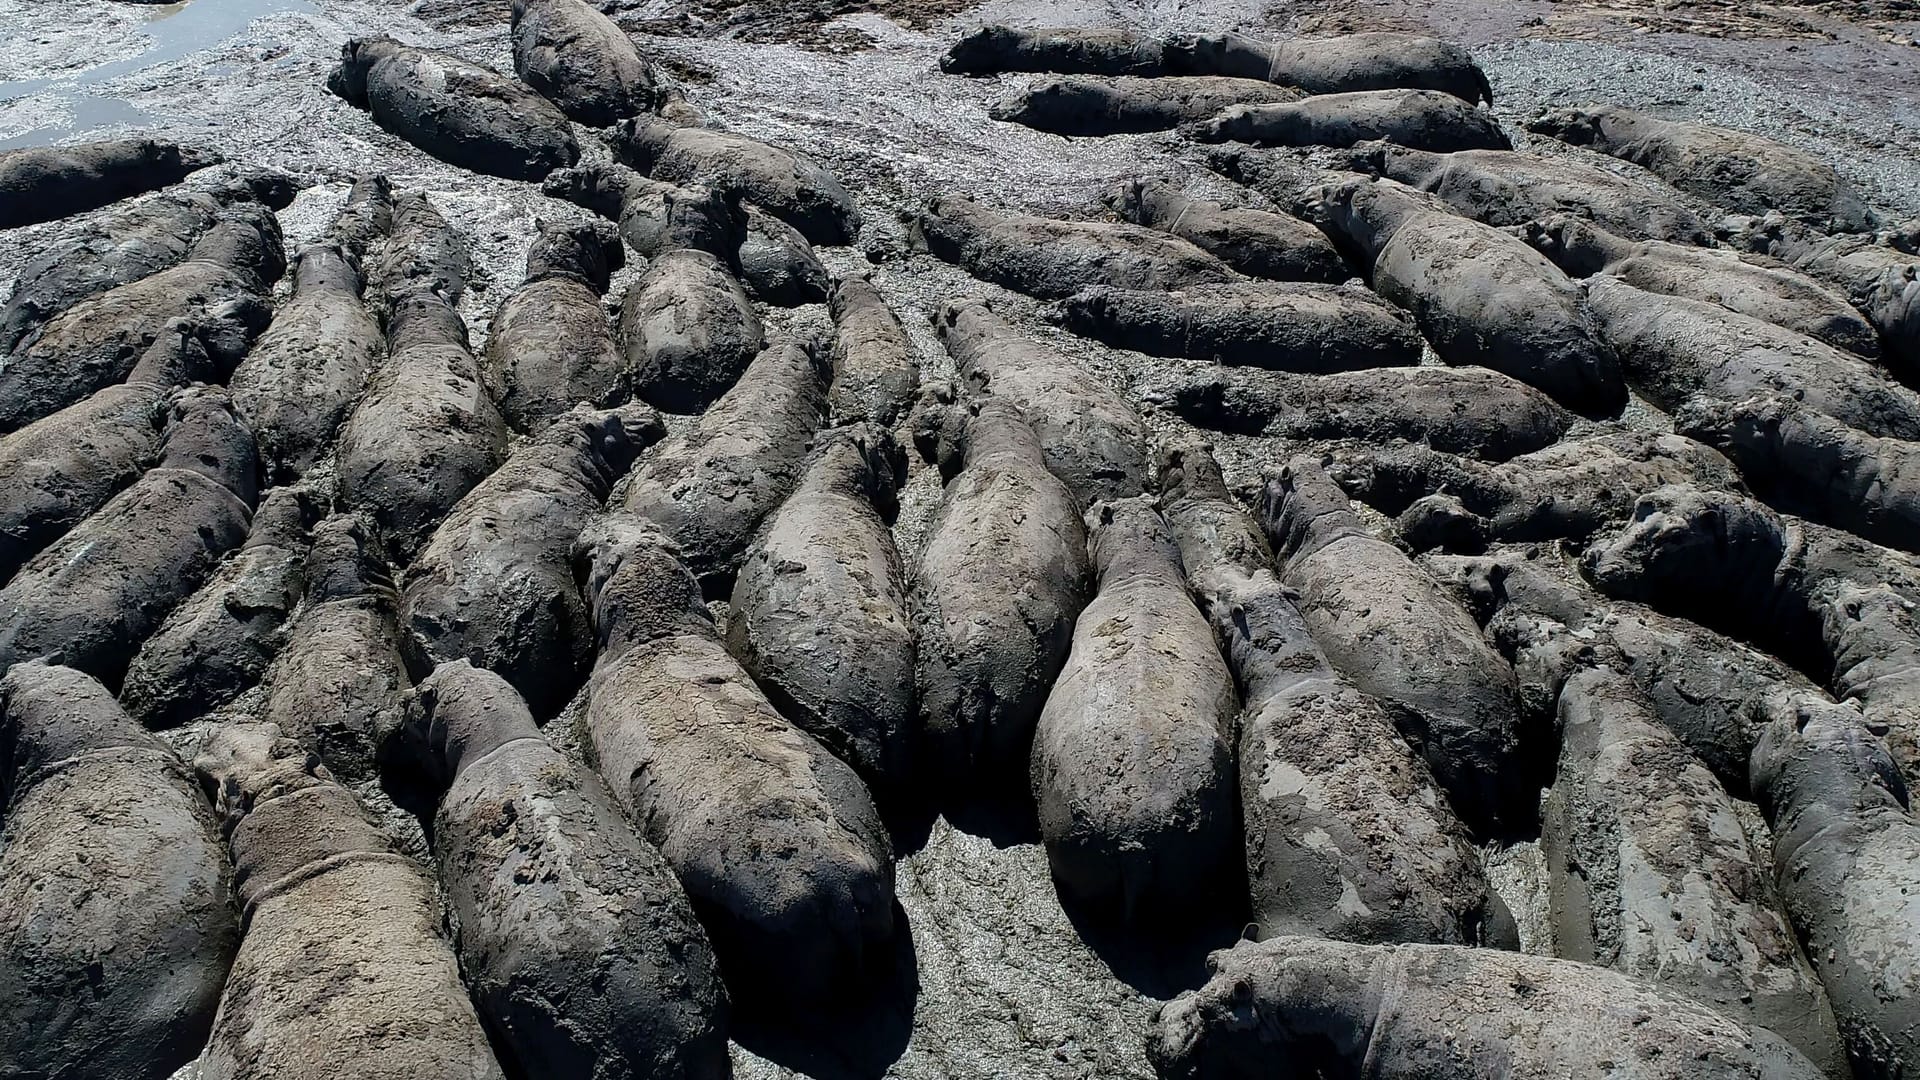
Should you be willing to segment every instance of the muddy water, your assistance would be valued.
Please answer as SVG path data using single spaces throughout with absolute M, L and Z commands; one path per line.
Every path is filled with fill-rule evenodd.
M 64 115 L 66 122 L 49 124 L 0 139 L 0 149 L 42 145 L 109 127 L 150 125 L 156 119 L 124 98 L 97 92 L 111 82 L 185 58 L 231 38 L 259 18 L 281 12 L 316 12 L 308 0 L 198 0 L 194 2 L 138 8 L 146 17 L 137 27 L 149 44 L 134 55 L 69 72 L 0 83 L 0 109 L 23 99 L 35 99 L 37 107 L 52 115 Z
M 838 173 L 860 200 L 869 222 L 857 248 L 821 252 L 835 272 L 868 270 L 913 334 L 931 380 L 952 373 L 927 320 L 949 296 L 989 296 L 1008 317 L 1130 394 L 1177 363 L 1104 348 L 1053 328 L 1042 305 L 906 251 L 900 216 L 931 194 L 962 194 L 1019 210 L 1093 215 L 1107 185 L 1143 172 L 1173 179 L 1210 196 L 1248 197 L 1207 172 L 1187 146 L 1163 134 L 1074 141 L 988 120 L 987 104 L 1025 79 L 949 80 L 935 66 L 944 44 L 982 20 L 1283 33 L 1322 7 L 1243 0 L 995 0 L 920 31 L 869 14 L 844 18 L 834 30 L 871 47 L 850 54 L 723 38 L 641 36 L 642 47 L 688 77 L 687 93 L 715 124 L 804 150 Z M 507 70 L 506 0 L 430 0 L 431 8 L 358 0 L 194 0 L 181 8 L 141 9 L 102 0 L 0 0 L 0 22 L 13 36 L 0 68 L 0 139 L 13 145 L 152 129 L 205 140 L 235 159 L 291 170 L 315 185 L 282 215 L 290 246 L 319 233 L 355 171 L 382 169 L 403 189 L 422 189 L 470 239 L 486 276 L 461 305 L 480 348 L 494 307 L 520 277 L 534 219 L 583 213 L 540 196 L 535 186 L 462 172 L 421 154 L 324 90 L 324 79 L 348 36 L 385 32 Z M 799 1040 L 750 1034 L 736 1057 L 740 1077 L 891 1075 L 904 1078 L 1147 1077 L 1141 1039 L 1157 999 L 1196 974 L 1197 948 L 1147 961 L 1087 943 L 1055 900 L 1041 851 L 1030 842 L 1002 846 L 940 824 L 899 865 L 899 897 L 911 929 L 916 984 Z M 1546 105 L 1605 99 L 1769 131 L 1827 154 L 1891 211 L 1920 215 L 1920 91 L 1912 51 L 1849 32 L 1789 54 L 1787 42 L 1747 42 L 1660 35 L 1565 42 L 1531 37 L 1530 22 L 1555 6 L 1540 0 L 1361 4 L 1342 17 L 1430 27 L 1473 44 L 1496 88 L 1496 113 L 1524 146 L 1520 123 Z M 1537 854 L 1525 848 L 1491 855 L 1496 879 L 1538 949 L 1542 917 Z M 922 468 L 910 480 L 896 537 L 911 562 L 938 497 L 938 476 Z M 1288 449 L 1266 439 L 1217 437 L 1230 480 L 1245 484 Z M 58 223 L 12 230 L 0 251 L 0 288 Z M 633 26 L 674 16 L 684 5 L 642 0 L 619 13 Z M 420 851 L 420 832 L 388 804 L 379 806 L 407 849 Z M 824 326 L 823 310 L 773 314 L 775 325 Z M 1554 144 L 1534 145 L 1540 152 L 1575 155 L 1624 173 L 1633 167 Z M 556 744 L 576 749 L 567 713 L 548 729 Z M 1150 424 L 1169 433 L 1181 423 L 1148 409 Z M 1657 428 L 1663 418 L 1642 407 L 1630 421 Z M 588 156 L 606 154 L 592 133 L 581 132 Z

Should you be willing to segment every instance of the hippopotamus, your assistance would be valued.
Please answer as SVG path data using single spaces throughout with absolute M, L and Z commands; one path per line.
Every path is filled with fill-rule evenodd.
M 241 934 L 232 896 L 234 876 L 217 823 L 179 757 L 125 713 L 101 684 L 78 670 L 31 661 L 14 665 L 0 681 L 0 792 L 4 795 L 5 829 L 0 834 L 0 1074 L 15 1077 L 87 1077 L 102 1080 L 164 1080 L 196 1057 L 205 1043 Z
M 1189 591 L 1210 625 L 1245 699 L 1237 724 L 1238 802 L 1245 834 L 1244 858 L 1252 916 L 1261 938 L 1297 933 L 1367 943 L 1407 941 L 1516 947 L 1517 927 L 1488 884 L 1470 837 L 1422 756 L 1399 734 L 1384 706 L 1333 671 L 1273 567 L 1272 551 L 1260 527 L 1231 495 L 1211 451 L 1195 439 L 1164 445 L 1159 456 L 1159 503 L 1177 544 Z
M 156 139 L 124 139 L 0 151 L 0 228 L 10 228 L 66 217 L 178 182 L 192 172 L 223 162 L 223 157 L 207 149 Z
M 727 637 L 734 654 L 797 726 L 811 734 L 858 771 L 884 806 L 912 796 L 918 738 L 914 697 L 914 651 L 904 572 L 889 526 L 897 510 L 896 489 L 905 479 L 905 457 L 890 433 L 868 422 L 828 429 L 817 438 L 792 494 L 770 515 L 747 550 L 733 588 Z
M 588 127 L 603 127 L 650 110 L 661 101 L 662 87 L 653 66 L 638 53 L 631 37 L 598 9 L 580 0 L 512 0 L 509 10 L 514 68 L 521 79 L 572 119 Z
M 1240 704 L 1234 680 L 1183 580 L 1179 548 L 1149 495 L 1097 503 L 1085 514 L 1096 589 L 1075 624 L 1072 645 L 1035 724 L 1031 757 L 1031 788 L 1053 878 L 1062 896 L 1125 925 L 1142 925 L 1176 911 L 1189 918 L 1239 890 L 1241 870 L 1230 732 Z
M 575 164 L 580 151 L 565 113 L 532 89 L 487 67 L 466 61 L 444 51 L 407 45 L 385 35 L 349 39 L 342 48 L 341 64 L 329 75 L 328 89 L 354 105 L 369 110 L 378 124 L 430 154 L 458 167 L 510 179 L 538 181 L 555 169 Z
M 1365 945 L 1300 937 L 1281 937 L 1211 954 L 1209 981 L 1159 1009 L 1146 1051 L 1159 1076 L 1201 1080 L 1264 1075 L 1279 1060 L 1332 1077 L 1363 1075 L 1378 1080 L 1477 1080 L 1494 1061 L 1501 1075 L 1583 1080 L 1815 1080 L 1825 1075 L 1777 1034 L 1742 1024 L 1707 1005 L 1612 971 L 1582 962 L 1452 945 L 1428 944 Z
M 1599 105 L 1550 109 L 1528 123 L 1529 130 L 1633 162 L 1679 188 L 1736 213 L 1759 215 L 1776 210 L 1816 228 L 1855 233 L 1872 231 L 1878 221 L 1857 189 L 1822 156 L 1746 131 L 1692 121 L 1666 119 L 1619 106 Z
M 1237 104 L 1226 107 L 1211 118 L 1191 124 L 1184 130 L 1201 143 L 1232 141 L 1261 145 L 1346 147 L 1375 140 L 1388 140 L 1397 145 L 1440 153 L 1472 149 L 1511 150 L 1511 142 L 1490 112 L 1483 111 L 1451 94 L 1436 90 L 1386 89 L 1317 95 L 1293 102 L 1262 104 Z

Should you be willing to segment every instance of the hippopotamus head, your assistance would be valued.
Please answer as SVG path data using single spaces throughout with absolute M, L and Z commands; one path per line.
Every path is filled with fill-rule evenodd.
M 1738 402 L 1703 396 L 1690 399 L 1673 413 L 1675 432 L 1732 455 L 1738 461 L 1753 463 L 1773 460 L 1781 423 L 1799 407 L 1795 400 L 1783 394 L 1764 392 Z
M 991 119 L 1006 122 L 1025 123 L 1045 117 L 1075 115 L 1081 108 L 1077 100 L 1089 97 L 1078 84 L 1064 78 L 1053 78 L 1035 84 L 1026 89 L 1003 96 L 989 105 L 988 114 Z
M 1622 241 L 1582 218 L 1566 214 L 1555 214 L 1524 224 L 1522 238 L 1567 274 L 1574 277 L 1587 277 L 1602 270 L 1613 258 Z
M 1063 325 L 1082 333 L 1090 333 L 1096 328 L 1108 323 L 1113 313 L 1113 289 L 1109 286 L 1090 286 L 1042 310 L 1042 318 L 1058 325 Z
M 1344 1063 L 1363 1060 L 1371 1026 L 1367 984 L 1373 955 L 1360 946 L 1298 938 L 1279 938 L 1260 943 L 1243 942 L 1208 956 L 1210 979 L 1197 990 L 1185 992 L 1156 1011 L 1146 1052 L 1159 1077 L 1196 1080 L 1201 1077 L 1262 1075 L 1276 1061 L 1284 1061 L 1303 1075 L 1342 1075 Z
M 604 494 L 618 476 L 623 476 L 644 449 L 665 436 L 666 430 L 660 414 L 650 406 L 636 401 L 615 408 L 601 409 L 582 403 L 558 418 L 537 438 L 540 443 L 576 447 L 583 463 L 594 475 L 581 478 Z
M 1255 78 L 1264 77 L 1256 72 L 1264 65 L 1270 73 L 1272 64 L 1271 49 L 1266 43 L 1240 34 L 1228 32 L 1208 34 L 1179 34 L 1168 36 L 1161 44 L 1161 54 L 1167 66 L 1173 71 L 1195 74 L 1216 73 Z
M 677 128 L 673 125 L 651 117 L 632 117 L 617 123 L 611 142 L 622 161 L 643 173 L 650 173 Z
M 572 221 L 551 221 L 536 219 L 537 234 L 529 250 L 526 276 L 529 281 L 551 275 L 568 275 L 581 279 L 597 292 L 606 292 L 611 273 L 624 266 L 624 246 L 617 228 L 606 220 Z
M 466 766 L 511 740 L 539 736 L 529 707 L 505 677 L 462 658 L 440 664 L 405 697 L 404 719 L 398 730 L 395 751 L 407 753 L 410 763 L 421 765 L 443 783 L 451 782 Z
M 1196 436 L 1187 437 L 1164 443 L 1158 449 L 1156 464 L 1158 487 L 1164 505 L 1186 499 L 1225 500 L 1231 498 L 1222 470 L 1214 456 L 1211 444 Z
M 311 603 L 392 592 L 392 583 L 384 556 L 369 523 L 357 513 L 339 513 L 326 518 L 312 529 L 312 542 L 307 563 L 306 600 Z
M 584 532 L 574 549 L 575 562 L 589 600 L 602 662 L 610 661 L 633 646 L 680 634 L 711 634 L 714 627 L 698 580 L 684 562 L 676 545 L 652 523 L 633 515 L 617 515 Z
M 1723 607 L 1719 599 L 1732 595 L 1745 596 L 1762 605 L 1772 595 L 1774 574 L 1786 552 L 1788 540 L 1783 522 L 1771 511 L 1741 496 L 1687 485 L 1669 485 L 1642 496 L 1636 504 L 1631 522 L 1614 536 L 1596 542 L 1583 557 L 1584 572 L 1610 596 L 1644 601 L 1659 597 L 1664 604 L 1696 610 Z
M 276 210 L 285 209 L 307 184 L 294 176 L 280 171 L 261 168 L 247 168 L 236 172 L 226 190 L 235 195 L 243 195 Z
M 884 520 L 891 522 L 898 510 L 897 490 L 906 478 L 906 460 L 904 448 L 887 428 L 868 422 L 858 422 L 828 429 L 817 435 L 810 446 L 805 472 L 807 486 L 823 484 L 836 491 L 868 500 Z
M 1601 138 L 1599 110 L 1589 107 L 1560 107 L 1546 110 L 1525 124 L 1531 133 L 1548 136 L 1573 145 L 1590 145 Z
M 1809 828 L 1817 829 L 1829 823 L 1831 815 L 1820 807 L 1840 811 L 1861 809 L 1875 799 L 1906 808 L 1910 797 L 1900 771 L 1881 738 L 1872 733 L 1860 712 L 1852 703 L 1834 703 L 1818 692 L 1806 689 L 1775 690 L 1757 709 L 1764 722 L 1750 760 L 1750 786 L 1766 815 L 1790 842 L 1798 832 L 1782 814 L 1793 818 L 1814 809 Z
M 1144 403 L 1192 417 L 1204 418 L 1211 429 L 1258 434 L 1263 424 L 1250 424 L 1243 418 L 1237 424 L 1228 411 L 1229 381 L 1221 375 L 1182 373 L 1169 380 L 1144 387 L 1140 396 Z
M 1318 211 L 1323 220 L 1371 265 L 1398 229 L 1413 217 L 1435 209 L 1421 194 L 1398 185 L 1366 178 L 1354 178 L 1321 189 Z
M 291 547 L 306 540 L 307 532 L 318 519 L 323 509 L 314 491 L 303 485 L 296 484 L 272 488 L 263 498 L 255 514 L 248 537 L 243 546 L 249 548 L 268 546 Z
M 176 394 L 172 402 L 160 468 L 196 472 L 226 488 L 250 507 L 256 503 L 259 491 L 259 457 L 253 434 L 224 389 L 196 384 Z
M 301 746 L 293 739 L 283 736 L 277 724 L 223 724 L 215 730 L 193 762 L 195 774 L 229 830 L 260 801 L 332 779 L 316 755 Z
M 1141 495 L 1096 502 L 1084 515 L 1089 539 L 1089 554 L 1099 580 L 1105 587 L 1123 578 L 1150 577 L 1179 572 L 1181 562 L 1179 550 L 1167 523 L 1160 513 L 1154 496 Z
M 343 45 L 341 64 L 328 76 L 329 91 L 357 106 L 367 107 L 367 73 L 378 60 L 393 55 L 403 46 L 387 34 L 351 39 Z
M 944 73 L 963 75 L 998 70 L 1004 67 L 1006 61 L 1019 47 L 1021 35 L 1010 27 L 996 25 L 985 27 L 961 39 L 940 59 L 940 68 Z
M 1267 477 L 1258 499 L 1258 514 L 1278 557 L 1285 559 L 1308 555 L 1347 535 L 1365 534 L 1345 493 L 1328 474 L 1321 458 L 1299 454 Z
M 1120 183 L 1102 197 L 1103 203 L 1123 219 L 1138 223 L 1145 209 L 1151 182 L 1137 177 Z

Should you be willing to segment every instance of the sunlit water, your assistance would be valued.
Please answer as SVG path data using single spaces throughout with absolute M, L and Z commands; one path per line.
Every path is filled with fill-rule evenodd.
M 149 47 L 132 57 L 100 64 L 77 72 L 0 83 L 0 107 L 27 97 L 39 97 L 68 116 L 67 122 L 39 127 L 11 137 L 0 138 L 0 149 L 47 144 L 89 130 L 118 125 L 138 125 L 152 118 L 123 97 L 91 92 L 113 80 L 187 57 L 216 45 L 244 30 L 259 17 L 282 12 L 317 12 L 310 0 L 194 0 L 188 3 L 151 7 L 143 30 L 150 42 Z

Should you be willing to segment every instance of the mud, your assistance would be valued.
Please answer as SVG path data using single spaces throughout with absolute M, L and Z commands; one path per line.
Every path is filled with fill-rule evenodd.
M 1193 362 L 1110 349 L 1049 324 L 1039 301 L 983 283 L 937 258 L 909 254 L 899 214 L 942 194 L 977 199 L 999 210 L 1085 220 L 1108 220 L 1100 195 L 1142 172 L 1232 206 L 1275 207 L 1205 170 L 1203 151 L 1168 132 L 1073 141 L 990 119 L 990 103 L 1040 77 L 941 78 L 936 60 L 955 38 L 986 21 L 1132 27 L 1155 33 L 1238 30 L 1258 36 L 1397 28 L 1441 34 L 1467 45 L 1494 85 L 1494 115 L 1524 150 L 1638 177 L 1635 166 L 1525 134 L 1524 122 L 1546 107 L 1606 100 L 1667 116 L 1758 130 L 1829 160 L 1893 220 L 1920 214 L 1920 54 L 1910 44 L 1920 27 L 1905 4 L 1847 3 L 1759 8 L 1707 0 L 1671 5 L 1526 0 L 1265 4 L 1249 0 L 794 0 L 790 2 L 621 0 L 611 14 L 714 125 L 805 153 L 845 183 L 866 220 L 856 246 L 818 249 L 832 274 L 871 273 L 876 292 L 899 315 L 929 382 L 954 375 L 928 320 L 948 298 L 989 297 L 1003 317 L 1137 404 L 1153 434 L 1188 433 L 1188 426 L 1141 391 L 1194 368 Z M 351 176 L 373 164 L 388 171 L 397 191 L 420 190 L 472 246 L 477 273 L 458 306 L 480 354 L 497 304 L 521 279 L 536 217 L 585 217 L 526 184 L 460 171 L 417 150 L 323 88 L 347 38 L 382 33 L 511 72 L 506 4 L 464 0 L 205 0 L 151 9 L 98 0 L 0 0 L 0 26 L 17 28 L 0 60 L 0 148 L 140 134 L 192 137 L 231 159 L 287 170 L 311 186 L 279 215 L 289 251 L 318 239 L 344 200 Z M 892 1075 L 909 1080 L 1011 1076 L 1147 1078 L 1142 1036 L 1156 1003 L 1204 980 L 1199 948 L 1138 950 L 1083 931 L 1056 899 L 1041 846 L 1029 840 L 998 844 L 938 821 L 896 863 L 897 896 L 911 934 L 918 988 L 883 1010 L 798 1036 L 743 1027 L 735 1032 L 735 1075 L 748 1079 Z M 1491 880 L 1519 919 L 1523 945 L 1544 952 L 1542 865 L 1524 843 L 1489 856 Z M 917 562 L 941 486 L 935 470 L 919 467 L 907 482 L 894 534 L 905 564 Z M 1292 449 L 1278 440 L 1208 432 L 1237 491 Z M 426 856 L 421 828 L 373 783 L 354 785 L 402 852 Z M 10 229 L 0 250 L 0 286 L 63 230 L 60 222 Z M 1619 421 L 1577 423 L 1569 435 L 1669 428 L 1666 417 L 1636 398 Z M 827 325 L 819 305 L 768 313 L 769 330 Z M 547 725 L 547 738 L 573 753 L 576 705 Z M 167 733 L 189 758 L 208 726 L 204 721 Z M 250 719 L 263 702 L 257 689 L 216 715 Z M 611 159 L 596 136 L 577 128 L 585 161 Z M 613 279 L 616 296 L 645 269 L 638 259 Z M 307 478 L 328 483 L 334 465 L 323 458 Z

